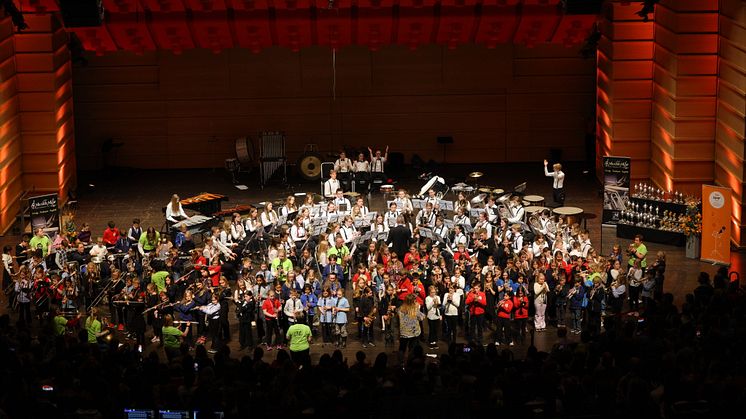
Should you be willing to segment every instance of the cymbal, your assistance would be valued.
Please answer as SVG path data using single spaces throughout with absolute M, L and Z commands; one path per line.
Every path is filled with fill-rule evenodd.
M 486 193 L 488 194 L 492 192 L 492 189 L 488 187 L 483 187 L 478 189 L 479 192 Z
M 492 192 L 494 194 L 503 194 L 505 191 L 503 189 L 497 188 L 495 189 L 493 189 Z
M 469 186 L 465 183 L 461 182 L 454 184 L 455 187 L 464 187 Z
M 479 178 L 483 176 L 484 174 L 481 172 L 471 172 L 468 176 L 468 177 L 473 178 Z
M 356 197 L 361 195 L 357 192 L 349 191 L 342 194 L 345 196 Z

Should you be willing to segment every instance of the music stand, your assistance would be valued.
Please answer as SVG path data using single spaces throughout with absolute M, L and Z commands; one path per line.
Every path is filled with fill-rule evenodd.
M 426 204 L 425 205 L 425 200 L 421 199 L 412 199 L 412 205 L 413 209 L 421 209 L 425 208 Z
M 469 224 L 463 224 L 461 225 L 463 229 L 466 234 L 471 234 L 473 231 L 473 227 Z
M 450 219 L 444 219 L 443 222 L 444 222 L 444 226 L 450 230 L 452 230 L 454 227 L 454 221 Z
M 296 218 L 299 212 L 300 211 L 295 211 L 288 213 L 286 216 L 286 221 L 291 222 Z
M 470 216 L 473 217 L 478 218 L 480 213 L 484 212 L 485 210 L 482 208 L 472 208 L 470 211 Z
M 514 187 L 513 190 L 514 193 L 520 195 L 524 195 L 527 187 L 527 182 L 524 182 Z
M 452 211 L 454 211 L 454 202 L 452 201 L 441 200 L 437 201 L 439 205 L 441 210 Z
M 345 203 L 340 203 L 338 207 L 338 211 L 342 213 L 347 213 L 348 208 L 346 207 L 349 206 Z
M 377 240 L 380 241 L 386 241 L 388 237 L 388 231 L 385 231 L 377 233 Z
M 372 212 L 368 212 L 370 213 L 366 214 L 365 219 L 370 223 L 368 224 L 373 224 L 378 214 L 378 213 L 374 211 Z

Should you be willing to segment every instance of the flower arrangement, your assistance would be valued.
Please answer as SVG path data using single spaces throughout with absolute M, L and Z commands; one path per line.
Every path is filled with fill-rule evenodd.
M 702 231 L 702 215 L 700 210 L 696 202 L 689 202 L 687 206 L 686 214 L 682 217 L 680 226 L 682 230 L 686 236 L 694 235 L 697 236 L 701 235 Z

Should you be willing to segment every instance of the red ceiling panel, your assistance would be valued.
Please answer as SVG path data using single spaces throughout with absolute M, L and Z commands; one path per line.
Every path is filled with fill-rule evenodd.
M 556 5 L 536 5 L 524 4 L 519 26 L 512 41 L 517 44 L 523 44 L 528 46 L 532 46 L 550 41 L 561 16 Z M 541 1 L 539 0 L 525 0 L 527 3 Z
M 237 39 L 238 45 L 242 48 L 246 48 L 255 53 L 259 52 L 264 48 L 269 47 L 273 45 L 268 15 L 267 10 L 257 10 L 250 12 L 236 12 L 235 19 L 233 23 L 233 29 Z
M 172 50 L 176 55 L 187 49 L 190 49 L 195 47 L 190 30 L 182 13 L 174 12 L 176 13 L 153 13 L 150 26 L 151 32 L 158 48 L 163 49 Z
M 438 28 L 437 41 L 438 44 L 448 45 L 449 48 L 454 48 L 458 45 L 470 42 L 475 22 L 474 7 L 443 6 L 441 9 L 440 23 Z
M 111 36 L 120 49 L 128 50 L 140 53 L 147 50 L 155 50 L 155 45 L 143 16 L 138 19 L 136 14 L 125 14 L 112 12 L 108 14 L 109 19 L 107 27 Z
M 269 0 L 226 0 L 227 6 L 237 11 L 244 11 L 261 10 L 265 10 L 269 8 Z
M 143 5 L 148 9 L 154 12 L 171 12 L 184 11 L 185 7 L 182 0 L 142 0 Z
M 551 42 L 570 46 L 583 43 L 591 31 L 598 17 L 594 15 L 564 15 L 552 38 Z
M 309 9 L 311 5 L 312 0 L 272 0 L 274 7 L 279 10 L 283 9 L 292 10 Z
M 103 0 L 104 9 L 105 9 L 107 13 L 133 13 L 139 10 L 143 10 L 139 0 Z
M 483 0 L 482 2 L 484 6 L 514 6 L 523 1 L 521 0 Z
M 356 33 L 357 34 L 356 41 L 357 45 L 364 45 L 373 51 L 379 50 L 382 46 L 391 44 L 392 40 L 393 21 L 392 8 L 386 8 L 374 9 L 366 8 L 359 8 L 358 15 Z
M 375 8 L 373 9 L 382 8 L 387 8 L 392 6 L 395 4 L 395 0 L 357 0 L 358 7 L 362 9 L 363 8 Z
M 442 6 L 472 6 L 477 4 L 481 2 L 478 0 L 441 0 L 441 2 L 440 2 Z
M 297 51 L 312 44 L 310 10 L 306 9 L 302 10 L 277 10 L 277 18 L 274 22 L 276 30 L 278 45 L 289 48 L 293 51 Z
M 329 6 L 330 0 L 311 0 L 311 4 L 315 5 L 317 9 L 332 10 L 343 9 L 350 9 L 353 3 L 353 0 L 333 0 L 333 7 L 330 9 Z
M 424 8 L 419 10 L 407 9 L 400 9 L 396 44 L 405 45 L 412 49 L 416 49 L 418 46 L 432 43 L 432 35 L 434 24 L 433 10 L 429 8 Z
M 196 40 L 201 48 L 209 49 L 216 53 L 234 46 L 233 40 L 226 11 L 219 11 L 195 11 L 191 25 Z
M 226 4 L 225 0 L 183 0 L 188 8 L 194 11 L 201 11 L 205 12 L 214 11 L 222 11 L 226 10 Z
M 489 48 L 495 48 L 498 44 L 510 42 L 518 24 L 518 19 L 515 6 L 484 6 L 482 9 L 482 15 L 480 19 L 475 41 L 476 43 L 485 45 Z
M 399 0 L 399 4 L 401 8 L 411 8 L 428 7 L 432 7 L 436 2 L 436 0 Z
M 56 0 L 18 0 L 17 4 L 20 10 L 25 13 L 33 11 L 34 12 L 43 12 L 58 11 L 59 7 Z
M 108 32 L 106 26 L 99 26 L 97 27 L 80 27 L 71 29 L 78 37 L 86 50 L 93 51 L 98 55 L 108 52 L 112 52 L 118 49 L 112 38 Z
M 334 9 L 332 10 L 324 9 L 317 10 L 316 28 L 318 45 L 326 45 L 335 49 L 352 44 L 352 22 L 350 9 Z

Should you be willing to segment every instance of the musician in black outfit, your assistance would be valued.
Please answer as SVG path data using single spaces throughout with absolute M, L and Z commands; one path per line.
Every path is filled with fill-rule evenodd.
M 239 336 L 240 350 L 247 348 L 252 348 L 254 345 L 254 341 L 252 331 L 252 323 L 255 319 L 257 307 L 251 291 L 248 291 L 243 294 L 243 300 L 237 303 L 236 313 L 239 320 Z
M 230 326 L 228 318 L 229 304 L 233 299 L 233 293 L 227 280 L 223 277 L 220 280 L 220 297 L 219 301 L 220 307 L 220 331 L 223 343 L 230 342 L 231 338 L 230 330 Z
M 22 238 L 20 243 L 16 245 L 15 249 L 16 261 L 19 265 L 25 263 L 30 256 L 30 251 L 29 242 L 30 238 L 29 234 L 23 234 Z
M 391 251 L 399 255 L 405 255 L 409 247 L 409 243 L 412 237 L 412 232 L 406 224 L 402 215 L 398 215 L 397 218 L 397 226 L 390 229 L 388 235 L 387 244 L 391 244 Z

